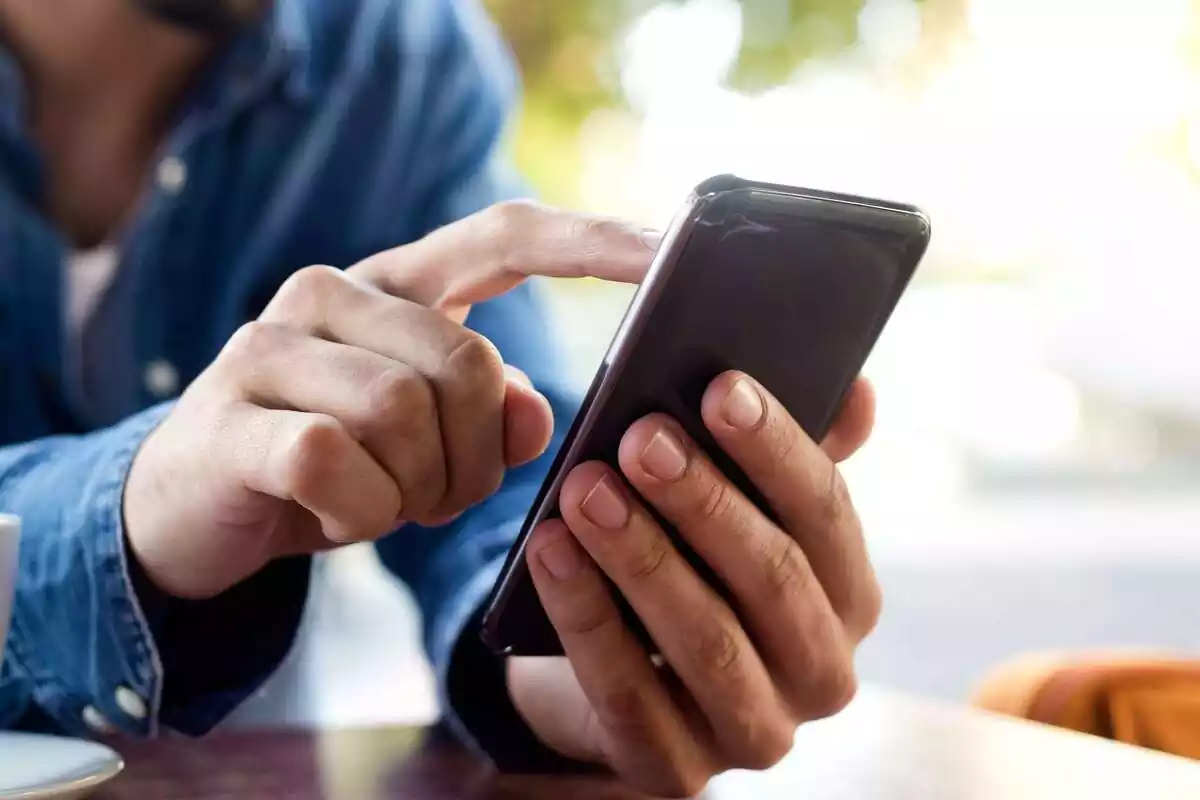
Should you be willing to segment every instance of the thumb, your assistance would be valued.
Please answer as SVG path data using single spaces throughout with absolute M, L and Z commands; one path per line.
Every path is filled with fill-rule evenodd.
M 513 705 L 529 727 L 551 748 L 578 760 L 596 763 L 607 763 L 608 759 L 604 752 L 601 727 L 590 702 L 576 677 L 568 659 L 553 657 L 513 657 L 506 661 L 506 680 Z
M 553 413 L 548 400 L 535 389 L 525 374 L 517 368 L 506 365 L 507 376 L 504 411 L 505 462 L 508 467 L 516 467 L 534 460 L 546 450 L 553 433 Z

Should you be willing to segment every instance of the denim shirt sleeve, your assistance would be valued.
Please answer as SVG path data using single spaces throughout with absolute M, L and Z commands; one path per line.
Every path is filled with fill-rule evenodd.
M 23 518 L 14 612 L 0 675 L 0 728 L 16 726 L 85 735 L 93 732 L 84 717 L 97 714 L 112 725 L 136 733 L 153 734 L 157 723 L 163 673 L 147 623 L 131 587 L 123 538 L 122 497 L 125 476 L 137 447 L 167 410 L 159 406 L 114 427 L 88 436 L 48 438 L 0 449 L 0 507 Z
M 159 407 L 92 435 L 40 440 L 0 450 L 0 509 L 25 518 L 15 619 L 0 679 L 0 728 L 17 725 L 86 735 L 85 708 L 131 733 L 152 734 L 159 726 L 197 735 L 206 731 L 258 687 L 282 659 L 294 635 L 308 589 L 308 559 L 282 560 L 219 598 L 189 604 L 160 596 L 126 557 L 120 508 L 124 479 L 137 447 L 167 409 Z M 511 67 L 492 26 L 475 3 L 429 3 L 442 16 L 434 34 L 414 44 L 402 83 L 416 85 L 421 102 L 396 117 L 421 129 L 405 148 L 416 155 L 393 171 L 380 159 L 381 184 L 410 186 L 414 198 L 394 228 L 372 230 L 370 239 L 397 243 L 524 192 L 496 155 L 513 86 Z M 549 465 L 549 456 L 509 473 L 500 491 L 449 526 L 437 529 L 407 528 L 377 546 L 386 566 L 412 587 L 423 612 L 425 645 L 435 667 L 449 721 L 463 738 L 497 757 L 497 741 L 536 743 L 512 712 L 504 687 L 502 662 L 478 647 L 474 621 Z M 495 342 L 507 362 L 523 369 L 551 403 L 557 421 L 553 452 L 576 410 L 575 398 L 563 383 L 542 307 L 528 284 L 474 309 L 468 323 Z M 129 713 L 131 696 L 139 699 L 147 713 Z M 372 65 L 391 63 L 384 56 L 363 60 Z
M 282 559 L 219 597 L 199 602 L 174 600 L 155 590 L 126 551 L 122 506 L 123 489 L 132 460 L 143 440 L 171 408 L 161 404 L 112 427 L 86 436 L 49 438 L 0 449 L 0 507 L 23 518 L 13 619 L 0 672 L 0 729 L 14 727 L 83 736 L 98 733 L 97 723 L 135 735 L 154 736 L 161 727 L 199 735 L 213 727 L 265 681 L 292 645 L 308 590 L 309 558 Z

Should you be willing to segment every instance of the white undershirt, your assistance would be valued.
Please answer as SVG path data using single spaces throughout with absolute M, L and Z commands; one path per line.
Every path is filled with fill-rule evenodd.
M 115 274 L 119 255 L 115 245 L 106 244 L 88 250 L 71 252 L 68 258 L 66 288 L 66 320 L 68 341 L 77 353 L 81 351 L 83 328 L 94 312 Z

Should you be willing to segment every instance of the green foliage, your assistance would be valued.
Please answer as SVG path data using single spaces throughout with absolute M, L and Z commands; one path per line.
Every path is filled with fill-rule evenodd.
M 742 0 L 743 33 L 740 53 L 730 78 L 730 84 L 739 89 L 753 91 L 771 87 L 785 81 L 800 63 L 808 59 L 836 52 L 853 44 L 857 37 L 856 22 L 863 3 L 859 0 Z
M 591 113 L 602 108 L 626 109 L 619 78 L 619 52 L 622 36 L 637 19 L 656 5 L 680 0 L 548 0 L 531 4 L 528 0 L 484 0 L 516 55 L 524 79 L 524 105 L 513 142 L 517 164 L 550 201 L 568 203 L 575 201 L 575 178 L 579 173 L 579 155 L 576 143 L 579 128 Z M 743 91 L 758 91 L 784 82 L 805 59 L 833 53 L 855 42 L 856 22 L 863 0 L 742 0 L 742 42 L 736 63 L 727 79 L 730 86 Z

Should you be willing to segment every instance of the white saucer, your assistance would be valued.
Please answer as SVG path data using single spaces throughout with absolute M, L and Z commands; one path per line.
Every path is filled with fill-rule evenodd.
M 48 736 L 0 731 L 0 800 L 69 800 L 83 797 L 118 774 L 125 766 L 119 755 L 107 747 L 93 742 Z

